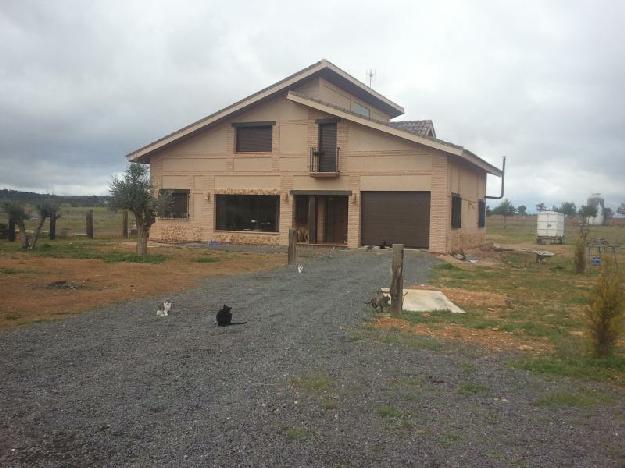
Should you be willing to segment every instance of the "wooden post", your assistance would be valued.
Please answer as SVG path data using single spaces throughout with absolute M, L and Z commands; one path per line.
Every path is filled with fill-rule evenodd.
M 13 219 L 9 219 L 8 224 L 8 229 L 7 238 L 9 242 L 13 242 L 16 240 L 15 227 L 16 227 L 15 222 Z
M 49 240 L 55 240 L 56 236 L 56 227 L 57 213 L 55 212 L 50 216 L 49 221 Z
M 308 219 L 309 239 L 309 243 L 313 244 L 317 242 L 317 237 L 316 214 L 317 210 L 316 203 L 316 196 L 310 194 L 308 201 Z
M 404 244 L 393 244 L 392 273 L 392 280 L 390 288 L 391 304 L 391 313 L 398 314 L 403 310 L 403 274 L 404 252 Z
M 123 210 L 122 215 L 122 238 L 124 239 L 128 239 L 128 212 L 127 210 Z
M 94 237 L 94 233 L 93 214 L 93 210 L 91 209 L 87 212 L 86 217 L 86 234 L 88 238 L 93 239 Z
M 293 228 L 289 228 L 289 234 L 288 257 L 288 264 L 291 264 L 295 262 L 297 258 L 297 231 Z

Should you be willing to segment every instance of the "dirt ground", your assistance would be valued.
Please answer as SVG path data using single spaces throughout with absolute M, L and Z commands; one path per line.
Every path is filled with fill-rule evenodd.
M 63 318 L 95 307 L 136 298 L 151 296 L 161 299 L 171 293 L 195 286 L 202 278 L 235 274 L 270 269 L 286 263 L 286 254 L 276 253 L 262 253 L 211 251 L 210 256 L 216 261 L 209 263 L 200 263 L 195 260 L 203 254 L 196 249 L 186 249 L 170 247 L 153 248 L 152 252 L 169 256 L 166 261 L 158 264 L 142 263 L 109 263 L 96 259 L 54 258 L 15 253 L 0 256 L 0 288 L 2 299 L 0 303 L 0 328 L 15 326 L 27 323 Z M 131 243 L 118 243 L 118 248 L 132 252 L 135 245 Z

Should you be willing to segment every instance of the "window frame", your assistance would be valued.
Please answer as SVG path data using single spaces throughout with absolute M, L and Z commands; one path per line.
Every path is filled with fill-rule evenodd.
M 172 195 L 177 194 L 186 194 L 186 213 L 182 216 L 174 216 L 175 212 L 173 210 L 173 198 L 172 201 L 172 207 L 168 209 L 164 210 L 163 216 L 159 216 L 159 219 L 168 220 L 188 220 L 190 217 L 190 204 L 191 194 L 190 189 L 160 189 L 159 194 L 168 193 Z
M 457 193 L 452 192 L 451 195 L 451 229 L 462 229 L 462 197 Z
M 478 228 L 485 228 L 486 224 L 486 202 L 484 199 L 480 199 L 479 201 L 478 199 Z
M 274 121 L 258 121 L 254 122 L 242 122 L 232 123 L 232 127 L 234 128 L 234 154 L 253 154 L 258 153 L 269 154 L 273 152 L 273 127 L 276 122 Z M 270 143 L 269 150 L 264 149 L 262 150 L 248 150 L 244 151 L 240 150 L 239 135 L 239 129 L 249 129 L 251 128 L 269 128 Z
M 214 203 L 215 221 L 214 225 L 216 232 L 240 232 L 251 233 L 276 234 L 280 232 L 280 195 L 259 195 L 237 194 L 216 194 Z M 223 220 L 220 220 L 220 216 L 226 214 L 221 212 L 223 208 L 219 201 L 225 198 L 236 198 L 234 197 L 259 198 L 272 198 L 275 202 L 275 219 L 273 220 L 274 230 L 252 229 L 247 229 L 240 227 L 233 229 L 227 229 L 227 219 Z M 254 218 L 262 218 L 255 214 Z M 223 228 L 219 226 L 224 226 Z

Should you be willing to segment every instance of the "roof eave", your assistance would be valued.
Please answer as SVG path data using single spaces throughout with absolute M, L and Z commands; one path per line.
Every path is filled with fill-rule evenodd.
M 350 112 L 333 106 L 331 104 L 311 99 L 290 91 L 287 95 L 287 99 L 292 101 L 341 118 L 399 137 L 453 155 L 457 156 L 479 167 L 489 173 L 500 177 L 502 174 L 500 170 L 471 152 L 461 147 L 442 140 L 420 136 L 413 133 L 390 126 L 384 122 L 374 120 L 361 117 Z

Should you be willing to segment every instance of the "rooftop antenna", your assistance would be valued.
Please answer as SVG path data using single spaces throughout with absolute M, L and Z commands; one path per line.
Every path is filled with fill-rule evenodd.
M 366 73 L 368 80 L 370 89 L 372 87 L 372 83 L 373 79 L 374 78 L 376 73 L 374 69 L 368 69 Z

